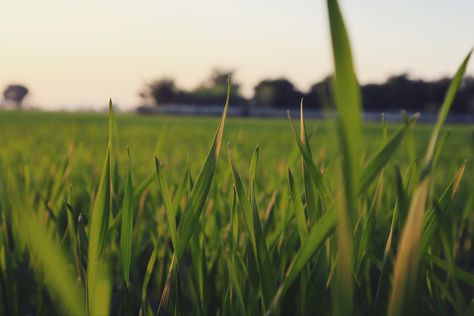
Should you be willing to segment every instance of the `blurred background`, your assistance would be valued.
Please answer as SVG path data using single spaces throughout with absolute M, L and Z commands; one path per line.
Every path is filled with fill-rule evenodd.
M 332 65 L 324 1 L 293 0 L 227 1 L 208 0 L 198 1 L 154 1 L 148 0 L 126 1 L 67 1 L 61 0 L 0 2 L 0 85 L 3 95 L 0 107 L 74 111 L 102 111 L 111 97 L 119 110 L 152 113 L 163 111 L 212 114 L 215 108 L 222 109 L 227 76 L 232 75 L 232 106 L 241 115 L 278 113 L 289 108 L 298 106 L 300 98 L 304 97 L 306 109 L 318 111 L 330 104 L 330 76 Z M 393 1 L 345 0 L 341 1 L 350 33 L 359 81 L 363 87 L 364 109 L 368 112 L 396 112 L 401 109 L 434 113 L 442 100 L 451 77 L 462 59 L 474 44 L 474 0 L 438 1 Z M 451 112 L 463 116 L 474 116 L 474 67 L 472 63 Z

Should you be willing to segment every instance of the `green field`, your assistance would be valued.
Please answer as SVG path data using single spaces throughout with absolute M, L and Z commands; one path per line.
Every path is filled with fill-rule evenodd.
M 92 187 L 97 185 L 107 144 L 107 115 L 88 113 L 0 112 L 0 145 L 3 149 L 4 159 L 11 166 L 33 161 L 39 169 L 44 169 L 43 165 L 49 166 L 64 159 L 70 147 L 74 149 L 75 162 L 77 170 L 88 170 L 88 180 Z M 126 147 L 130 148 L 135 176 L 141 179 L 154 171 L 154 156 L 158 156 L 165 165 L 169 165 L 170 181 L 183 173 L 181 169 L 187 165 L 189 155 L 191 171 L 197 174 L 208 151 L 217 123 L 217 118 L 203 117 L 142 116 L 130 114 L 117 114 L 119 159 L 125 168 L 127 156 Z M 246 171 L 256 145 L 260 146 L 260 156 L 265 165 L 257 171 L 265 178 L 273 182 L 286 177 L 287 166 L 298 167 L 298 148 L 292 136 L 290 126 L 287 119 L 230 118 L 227 123 L 223 143 L 232 145 L 238 162 Z M 474 152 L 473 127 L 468 125 L 447 125 L 444 129 L 442 138 L 446 137 L 446 143 L 439 154 L 439 163 L 444 167 L 434 176 L 439 176 L 442 183 L 450 180 L 445 172 L 454 172 L 464 160 L 472 158 Z M 329 166 L 340 163 L 334 159 L 339 150 L 335 122 L 320 120 L 307 120 L 307 127 L 315 158 L 322 167 Z M 422 157 L 427 145 L 433 124 L 418 124 L 413 129 L 413 143 L 404 142 L 400 147 L 392 164 L 405 166 L 410 159 Z M 381 123 L 367 123 L 364 129 L 366 139 L 364 155 L 371 156 L 383 143 L 383 134 Z M 388 124 L 387 129 L 389 135 L 401 127 L 401 124 Z M 220 160 L 223 169 L 228 169 L 227 158 Z M 296 121 L 299 117 L 299 111 L 295 110 L 290 112 Z M 466 177 L 465 181 L 472 181 L 472 177 Z M 467 173 L 472 172 L 468 167 Z
M 34 211 L 35 217 L 46 228 L 51 242 L 59 248 L 67 263 L 67 272 L 76 277 L 78 290 L 86 285 L 87 247 L 77 243 L 91 232 L 84 218 L 90 221 L 91 206 L 99 185 L 103 161 L 107 146 L 107 115 L 29 112 L 0 112 L 1 209 L 2 213 L 1 308 L 8 314 L 38 314 L 61 313 L 69 310 L 37 259 L 16 240 L 14 213 Z M 117 136 L 116 148 L 118 172 L 117 191 L 111 212 L 104 257 L 108 278 L 111 312 L 121 314 L 153 314 L 158 310 L 173 253 L 161 189 L 155 175 L 154 156 L 158 157 L 163 165 L 173 201 L 177 203 L 177 224 L 186 204 L 192 179 L 196 178 L 208 151 L 218 118 L 166 117 L 146 117 L 123 113 L 116 118 Z M 209 195 L 177 274 L 171 280 L 173 287 L 168 302 L 161 311 L 192 313 L 260 313 L 267 309 L 261 287 L 258 267 L 252 261 L 251 246 L 244 218 L 233 201 L 233 179 L 224 145 Z M 255 201 L 274 274 L 274 287 L 284 283 L 285 274 L 302 244 L 286 170 L 291 168 L 297 192 L 304 192 L 300 153 L 288 120 L 227 118 L 223 143 L 231 143 L 233 157 L 245 183 L 248 179 L 248 170 L 255 147 L 259 146 L 259 163 L 255 178 Z M 413 194 L 414 168 L 420 168 L 419 159 L 426 147 L 433 125 L 415 125 L 406 135 L 389 161 L 361 197 L 360 220 L 354 232 L 354 243 L 362 247 L 356 270 L 358 307 L 362 311 L 374 309 L 386 243 L 394 210 L 407 213 L 399 205 L 400 194 L 405 193 L 407 198 Z M 440 227 L 430 241 L 429 253 L 436 259 L 423 261 L 419 284 L 422 301 L 417 308 L 426 312 L 450 313 L 457 308 L 467 308 L 472 297 L 473 227 L 473 200 L 474 180 L 472 166 L 468 163 L 459 189 L 443 210 L 447 216 L 444 234 L 439 234 Z M 331 311 L 331 291 L 325 287 L 330 278 L 332 262 L 337 258 L 334 233 L 329 233 L 324 247 L 317 252 L 279 301 L 278 311 L 284 313 L 316 311 L 327 313 Z M 472 126 L 445 126 L 437 154 L 430 205 L 434 206 L 466 159 L 473 157 Z M 332 193 L 327 202 L 318 201 L 317 207 L 324 211 L 336 196 L 340 161 L 336 122 L 308 120 L 306 124 L 314 160 L 322 171 Z M 133 201 L 133 230 L 129 285 L 124 283 L 120 244 L 121 227 L 116 219 L 122 208 L 127 170 L 127 146 L 131 154 L 131 167 L 135 188 L 146 181 L 147 187 Z M 385 130 L 382 124 L 371 123 L 364 126 L 364 161 L 373 156 L 402 125 L 389 124 Z M 311 213 L 303 196 L 305 220 L 309 228 L 313 225 Z M 450 274 L 447 269 L 450 258 L 462 274 Z M 444 237 L 455 247 L 449 255 L 443 248 Z M 402 192 L 397 191 L 396 178 L 398 174 L 404 178 Z M 393 239 L 395 246 L 402 231 L 395 229 Z M 143 287 L 148 264 L 149 284 Z M 73 230 L 68 223 L 68 211 L 72 216 Z M 428 275 L 435 281 L 425 282 L 422 277 Z M 445 266 L 437 266 L 435 260 L 441 260 Z M 157 259 L 150 264 L 150 256 Z M 394 257 L 396 247 L 390 250 Z

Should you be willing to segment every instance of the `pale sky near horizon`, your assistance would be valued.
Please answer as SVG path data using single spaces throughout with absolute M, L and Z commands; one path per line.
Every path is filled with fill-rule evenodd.
M 193 88 L 209 75 L 213 67 L 236 70 L 235 80 L 242 83 L 245 94 L 251 95 L 253 86 L 262 78 L 288 77 L 300 90 L 306 90 L 313 83 L 327 76 L 332 70 L 332 63 L 325 1 L 291 0 L 202 0 L 198 1 L 122 0 L 30 0 L 2 0 L 0 4 L 0 90 L 10 83 L 23 83 L 31 89 L 30 103 L 52 109 L 84 107 L 101 108 L 111 97 L 120 107 L 129 108 L 139 105 L 138 92 L 146 82 L 165 76 L 174 77 L 178 85 L 184 88 Z M 452 75 L 464 57 L 474 44 L 474 0 L 399 0 L 395 1 L 341 0 L 340 2 L 351 38 L 358 76 L 361 82 L 383 81 L 390 75 L 406 72 L 417 78 L 432 79 Z M 467 73 L 474 74 L 474 62 L 472 60 Z

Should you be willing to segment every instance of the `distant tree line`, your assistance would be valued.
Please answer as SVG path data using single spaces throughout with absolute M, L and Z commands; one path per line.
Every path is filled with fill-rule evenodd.
M 436 112 L 442 102 L 450 82 L 450 78 L 443 78 L 438 80 L 428 81 L 417 79 L 411 79 L 407 73 L 391 77 L 382 83 L 361 85 L 364 109 L 370 111 L 397 111 L 404 109 L 409 111 Z M 242 95 L 240 84 L 232 79 L 231 94 L 231 104 L 235 106 L 243 106 L 277 108 L 288 108 L 297 107 L 303 97 L 306 109 L 323 109 L 331 106 L 331 77 L 326 78 L 312 85 L 307 92 L 298 90 L 292 82 L 285 78 L 267 79 L 261 80 L 254 88 L 254 92 L 252 98 L 247 98 Z M 164 78 L 148 83 L 140 93 L 141 97 L 156 106 L 165 105 L 201 105 L 206 106 L 221 105 L 225 99 L 228 76 L 233 76 L 233 71 L 214 70 L 209 77 L 194 89 L 188 91 L 178 87 L 172 78 Z M 454 102 L 452 112 L 474 114 L 474 77 L 468 76 L 464 80 Z

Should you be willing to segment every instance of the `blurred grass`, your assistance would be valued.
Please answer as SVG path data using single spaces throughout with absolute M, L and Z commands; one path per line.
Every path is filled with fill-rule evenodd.
M 106 114 L 82 113 L 15 112 L 0 112 L 0 139 L 1 157 L 13 165 L 34 160 L 36 165 L 49 165 L 63 156 L 71 144 L 75 146 L 75 155 L 80 156 L 74 163 L 85 169 L 88 176 L 92 176 L 94 181 L 99 179 L 103 156 L 108 140 L 106 132 L 108 123 Z M 139 116 L 132 114 L 116 114 L 118 127 L 119 161 L 121 167 L 126 166 L 127 158 L 125 147 L 129 145 L 132 156 L 132 167 L 136 176 L 140 180 L 154 172 L 154 155 L 158 154 L 163 165 L 171 164 L 177 167 L 167 170 L 167 177 L 173 178 L 182 176 L 180 170 L 187 165 L 187 153 L 196 161 L 203 161 L 207 153 L 207 144 L 215 132 L 216 118 L 208 117 Z M 260 146 L 260 158 L 268 167 L 259 169 L 258 173 L 265 177 L 287 177 L 287 163 L 290 158 L 288 154 L 297 149 L 295 145 L 287 119 L 231 118 L 227 122 L 223 143 L 232 142 L 233 147 L 239 147 L 239 158 L 251 157 L 256 145 Z M 467 125 L 446 124 L 441 135 L 449 132 L 448 139 L 439 156 L 438 165 L 458 167 L 464 160 L 474 156 L 474 127 Z M 326 167 L 335 163 L 332 158 L 338 151 L 338 143 L 334 141 L 333 122 L 314 120 L 306 120 L 306 127 L 309 133 L 317 133 L 317 137 L 311 137 L 310 141 L 314 157 Z M 382 135 L 379 123 L 364 123 L 363 133 L 366 140 L 364 154 L 371 157 L 382 143 Z M 418 123 L 413 129 L 415 148 L 415 155 L 421 159 L 427 147 L 433 125 Z M 405 142 L 395 156 L 397 162 L 405 161 L 408 155 L 404 149 L 408 146 Z M 389 135 L 398 130 L 403 124 L 389 123 L 388 128 Z M 443 170 L 435 170 L 435 178 L 445 179 Z M 191 163 L 193 174 L 197 174 L 200 165 Z M 243 159 L 242 164 L 247 170 L 250 161 Z M 154 151 L 159 142 L 162 150 Z M 466 177 L 467 182 L 472 182 L 472 177 Z M 221 165 L 227 163 L 220 160 Z M 441 184 L 437 189 L 442 190 Z

